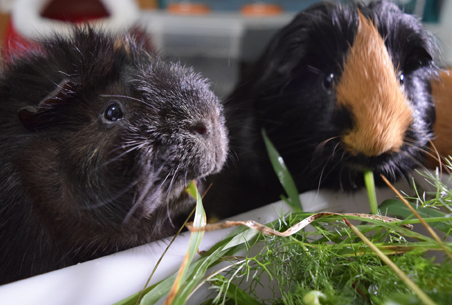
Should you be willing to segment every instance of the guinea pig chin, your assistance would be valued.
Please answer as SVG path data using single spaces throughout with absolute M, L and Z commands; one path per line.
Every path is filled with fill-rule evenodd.
M 341 140 L 345 149 L 351 156 L 363 155 L 367 157 L 375 157 L 400 151 L 403 144 L 406 132 L 412 122 L 412 111 L 402 87 L 397 78 L 397 73 L 383 40 L 375 26 L 359 13 L 359 27 L 353 43 L 345 60 L 341 79 L 336 86 L 338 106 L 348 109 L 354 119 L 353 128 L 342 133 Z

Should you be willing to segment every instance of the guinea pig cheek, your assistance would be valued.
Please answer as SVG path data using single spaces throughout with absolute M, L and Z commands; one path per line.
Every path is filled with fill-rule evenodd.
M 397 78 L 397 72 L 393 65 L 389 54 L 382 38 L 373 24 L 359 13 L 360 22 L 353 46 L 350 47 L 349 52 L 345 61 L 342 76 L 339 82 L 336 86 L 338 106 L 350 109 L 355 120 L 352 129 L 347 131 L 341 136 L 341 140 L 346 150 L 353 156 L 362 154 L 368 157 L 374 157 L 400 151 L 403 144 L 406 132 L 412 122 L 412 110 Z

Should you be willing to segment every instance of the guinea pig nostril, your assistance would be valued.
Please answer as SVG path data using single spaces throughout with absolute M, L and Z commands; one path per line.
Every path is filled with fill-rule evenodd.
M 196 134 L 204 136 L 209 134 L 210 133 L 208 128 L 207 127 L 204 123 L 198 123 L 193 126 L 192 125 L 191 131 Z

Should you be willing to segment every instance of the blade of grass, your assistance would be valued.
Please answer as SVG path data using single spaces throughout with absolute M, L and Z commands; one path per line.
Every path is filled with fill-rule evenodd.
M 435 209 L 429 208 L 421 208 L 416 210 L 421 217 L 433 227 L 443 232 L 448 233 L 452 225 L 452 218 L 448 218 L 447 214 Z M 388 199 L 381 203 L 379 207 L 381 212 L 385 213 L 403 218 L 407 218 L 413 215 L 411 211 L 401 200 L 395 199 Z M 415 204 L 410 203 L 412 208 L 416 208 Z M 411 221 L 407 221 L 403 223 L 414 223 Z M 421 222 L 417 219 L 415 223 Z
M 410 243 L 406 245 L 401 244 L 387 243 L 375 243 L 373 244 L 386 254 L 399 254 L 409 252 L 421 253 L 429 251 L 442 251 L 441 247 L 434 241 L 430 242 L 420 242 Z M 303 243 L 299 241 L 293 243 L 301 244 L 308 248 L 314 249 L 319 248 L 330 248 L 335 250 L 339 256 L 350 256 L 350 254 L 357 255 L 368 254 L 363 247 L 353 242 L 353 237 L 346 240 L 340 244 L 330 244 L 326 245 L 323 243 L 319 244 L 307 243 Z M 371 230 L 366 230 L 367 225 L 365 226 L 357 226 L 355 227 L 363 233 Z M 445 243 L 449 246 L 452 246 L 452 243 Z
M 227 296 L 232 297 L 236 304 L 258 305 L 263 305 L 263 304 L 257 301 L 248 294 L 235 285 L 229 282 L 228 284 L 228 288 L 226 291 Z M 225 277 L 221 275 L 217 275 L 217 278 L 221 278 L 214 281 L 213 282 L 214 284 L 218 283 L 220 280 L 224 281 L 228 281 Z
M 202 271 L 212 267 L 221 261 L 218 259 L 224 256 L 231 256 L 248 248 L 245 244 L 249 243 L 253 244 L 259 240 L 259 232 L 248 229 L 239 228 L 230 233 L 226 238 L 217 243 L 207 251 L 197 260 L 190 265 L 187 272 L 189 279 L 194 275 L 199 276 L 203 275 Z M 146 289 L 145 294 L 140 304 L 145 305 L 153 305 L 170 291 L 177 275 L 177 273 L 164 280 Z M 135 304 L 138 294 L 138 293 L 126 299 L 129 302 L 120 304 L 123 305 Z
M 378 206 L 376 194 L 375 187 L 373 172 L 369 170 L 368 170 L 364 172 L 364 179 L 368 195 L 371 211 L 372 214 L 377 214 L 378 212 Z
M 164 304 L 166 305 L 177 304 L 173 302 L 178 295 L 179 289 L 182 284 L 186 279 L 187 267 L 191 262 L 197 252 L 199 246 L 201 242 L 204 232 L 191 233 L 187 252 L 180 267 L 179 272 Z M 196 199 L 196 209 L 193 223 L 194 227 L 202 227 L 206 225 L 206 217 L 201 198 L 195 184 L 192 180 L 189 184 L 186 191 Z
M 184 223 L 178 231 L 171 240 L 167 247 L 166 247 L 164 251 L 157 262 L 144 286 L 143 290 L 141 292 L 137 300 L 136 305 L 138 305 L 140 302 L 144 294 L 146 289 L 154 274 L 162 260 L 165 255 L 175 240 L 179 235 L 182 230 L 195 211 L 196 207 L 195 207 L 187 218 Z
M 262 134 L 267 150 L 268 156 L 281 184 L 289 197 L 287 201 L 292 208 L 297 212 L 302 212 L 302 206 L 299 197 L 299 193 L 291 175 L 285 164 L 283 159 L 270 140 L 266 134 L 265 130 L 262 130 Z
M 344 217 L 343 220 L 361 240 L 379 256 L 381 260 L 391 268 L 397 275 L 421 300 L 424 304 L 429 305 L 436 305 L 436 303 L 426 294 L 393 262 L 385 255 L 371 242 L 367 238 L 364 234 L 363 234 L 353 225 Z
M 439 237 L 433 229 L 424 220 L 417 212 L 408 202 L 395 188 L 382 174 L 381 176 L 382 178 L 385 182 L 396 194 L 410 210 L 421 222 L 421 223 L 438 243 L 452 262 L 452 254 Z
M 208 269 L 219 259 L 223 256 L 223 252 L 231 247 L 234 247 L 239 244 L 247 244 L 249 240 L 253 239 L 254 237 L 258 235 L 257 232 L 252 232 L 255 230 L 247 230 L 240 233 L 231 239 L 231 241 L 207 256 L 205 260 L 192 272 L 189 277 L 191 281 L 187 281 L 181 286 L 179 295 L 174 299 L 173 305 L 180 305 L 185 304 L 185 302 L 191 295 L 193 291 L 197 287 L 198 283 L 202 280 Z
M 189 298 L 204 284 L 208 281 L 212 279 L 212 278 L 229 269 L 235 266 L 236 265 L 241 264 L 247 260 L 243 259 L 239 261 L 237 261 L 235 262 L 214 272 L 205 278 L 201 281 L 197 285 L 192 291 L 190 295 L 187 297 Z

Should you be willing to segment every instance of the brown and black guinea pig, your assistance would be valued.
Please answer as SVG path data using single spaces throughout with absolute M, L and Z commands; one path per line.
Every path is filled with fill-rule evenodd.
M 394 4 L 387 1 L 377 1 L 369 4 L 319 3 L 298 14 L 293 21 L 274 36 L 258 62 L 241 79 L 225 104 L 233 160 L 220 174 L 210 178 L 214 185 L 204 199 L 208 214 L 222 218 L 278 200 L 284 192 L 270 164 L 261 134 L 263 128 L 284 160 L 300 192 L 322 188 L 352 192 L 364 186 L 363 171 L 372 170 L 377 178 L 377 183 L 381 185 L 380 173 L 395 181 L 420 165 L 426 146 L 433 137 L 432 127 L 435 120 L 435 109 L 432 101 L 430 81 L 438 75 L 434 59 L 438 50 L 434 39 L 416 18 L 403 12 Z
M 194 206 L 194 201 L 184 190 L 189 182 L 220 170 L 226 158 L 228 141 L 222 106 L 209 87 L 208 81 L 190 69 L 177 64 L 165 62 L 156 55 L 146 50 L 146 41 L 138 38 L 132 33 L 118 37 L 95 31 L 87 26 L 75 30 L 71 38 L 53 37 L 42 43 L 41 47 L 5 63 L 0 78 L 0 285 L 9 282 L 56 269 L 159 239 L 174 233 L 180 225 L 178 215 L 184 220 Z

